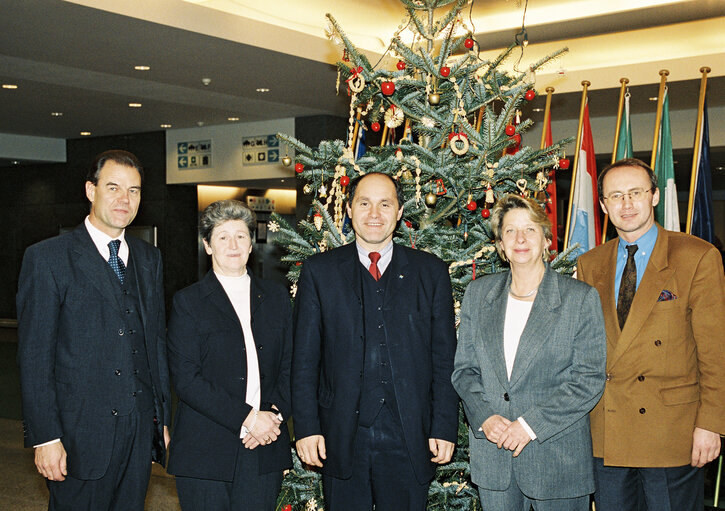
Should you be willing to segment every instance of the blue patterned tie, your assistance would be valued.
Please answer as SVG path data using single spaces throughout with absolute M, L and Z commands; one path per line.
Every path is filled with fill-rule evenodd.
M 110 252 L 110 256 L 108 262 L 111 267 L 122 284 L 124 283 L 125 275 L 126 271 L 126 267 L 123 261 L 119 258 L 118 253 L 121 241 L 119 240 L 113 240 L 108 243 L 108 245 Z

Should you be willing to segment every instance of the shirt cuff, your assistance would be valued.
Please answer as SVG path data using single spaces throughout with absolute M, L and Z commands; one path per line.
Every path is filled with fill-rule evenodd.
M 536 440 L 537 437 L 533 430 L 530 427 L 523 418 L 524 417 L 519 417 L 517 420 L 522 426 L 526 432 L 529 436 L 531 440 Z
M 60 438 L 58 438 L 41 444 L 35 445 L 32 447 L 36 448 L 57 443 L 61 441 Z

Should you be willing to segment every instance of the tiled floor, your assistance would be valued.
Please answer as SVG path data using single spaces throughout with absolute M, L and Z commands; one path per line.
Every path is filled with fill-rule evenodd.
M 47 511 L 48 499 L 48 492 L 43 479 L 37 472 L 34 465 L 32 449 L 23 449 L 22 444 L 22 426 L 20 421 L 0 418 L 0 467 L 0 509 L 11 511 Z M 154 464 L 146 502 L 146 511 L 180 511 L 173 477 L 166 474 L 163 468 Z

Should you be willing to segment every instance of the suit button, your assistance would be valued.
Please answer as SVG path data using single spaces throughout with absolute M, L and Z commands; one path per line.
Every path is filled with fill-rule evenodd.
M 509 397 L 508 393 L 504 393 L 503 398 L 506 402 L 510 401 L 510 397 Z
M 644 408 L 640 408 L 639 411 L 640 414 L 644 414 L 646 413 L 646 409 Z
M 263 348 L 263 346 L 261 345 L 257 347 L 259 348 L 257 349 L 262 350 Z
M 383 398 L 381 398 L 379 402 L 382 404 L 386 403 L 385 402 L 385 399 Z
M 118 335 L 121 336 L 125 335 L 124 334 L 124 330 L 123 329 L 119 329 L 118 331 Z
M 117 369 L 114 371 L 115 375 L 120 376 L 122 374 L 120 369 Z
M 138 375 L 138 371 L 139 373 L 138 369 L 135 369 L 133 372 L 134 375 Z
M 131 329 L 127 332 L 131 335 L 135 334 L 135 330 L 133 329 Z
M 265 375 L 263 374 L 261 374 L 260 377 L 261 380 L 264 380 L 265 379 Z
M 382 311 L 382 307 L 380 306 L 378 306 L 377 309 L 378 311 Z
M 359 414 L 359 410 L 355 410 L 355 414 Z
M 606 376 L 606 381 L 610 381 L 612 377 L 612 374 L 611 373 L 607 373 Z
M 384 325 L 383 324 L 379 324 L 378 327 L 379 329 L 383 328 Z
M 121 292 L 125 295 L 128 295 L 129 294 L 128 290 L 125 289 Z
M 118 411 L 116 409 L 112 409 L 111 412 L 111 413 L 113 416 L 117 416 L 118 415 Z
M 137 349 L 133 349 L 132 352 L 133 356 L 134 355 L 138 354 L 138 350 Z
M 130 314 L 131 312 L 131 310 L 130 309 L 126 309 L 125 312 L 126 314 Z
M 132 397 L 136 397 L 137 395 L 137 391 L 136 393 L 135 391 L 131 393 Z
M 658 339 L 654 341 L 655 346 L 660 347 L 662 343 L 661 340 Z
M 241 381 L 245 381 L 245 377 L 241 377 L 240 379 Z
M 645 376 L 641 375 L 637 377 L 637 380 L 641 382 L 645 380 Z

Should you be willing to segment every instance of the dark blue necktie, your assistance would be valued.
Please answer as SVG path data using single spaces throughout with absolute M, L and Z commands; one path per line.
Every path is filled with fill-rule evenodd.
M 119 240 L 113 240 L 108 243 L 110 254 L 108 262 L 111 267 L 121 283 L 122 285 L 125 279 L 126 267 L 125 265 L 118 255 L 118 253 L 121 241 Z

